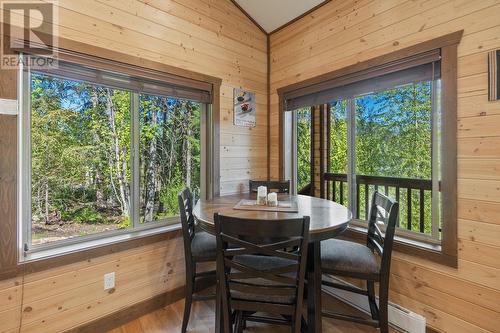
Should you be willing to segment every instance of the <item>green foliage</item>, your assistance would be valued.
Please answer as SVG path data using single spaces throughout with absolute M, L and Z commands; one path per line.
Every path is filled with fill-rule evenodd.
M 91 224 L 104 223 L 105 221 L 102 215 L 91 206 L 84 206 L 86 207 L 77 208 L 72 210 L 66 211 L 62 213 L 62 219 L 66 221 L 70 221 L 80 223 L 86 223 Z
M 132 224 L 130 214 L 132 169 L 132 133 L 131 92 L 53 77 L 42 74 L 32 73 L 31 89 L 32 209 L 33 222 L 51 224 L 78 223 L 114 225 L 114 228 L 129 228 Z M 152 95 L 140 94 L 140 125 L 139 142 L 140 161 L 139 166 L 141 215 L 143 220 L 146 207 L 152 207 L 152 221 L 178 214 L 177 193 L 187 184 L 199 195 L 200 171 L 200 105 L 193 102 Z
M 377 93 L 360 96 L 355 99 L 356 114 L 355 119 L 356 134 L 355 151 L 356 174 L 378 176 L 425 179 L 432 179 L 432 144 L 431 129 L 432 123 L 431 82 L 424 82 L 403 86 Z M 348 157 L 347 134 L 347 100 L 331 102 L 330 115 L 331 126 L 330 137 L 330 172 L 343 174 L 347 173 Z M 419 230 L 419 220 L 420 212 L 419 191 L 412 191 L 411 202 L 412 209 L 410 222 L 413 230 Z M 301 128 L 298 122 L 298 156 L 310 154 L 309 134 Z M 424 208 L 425 232 L 430 234 L 432 221 L 431 198 L 430 192 L 426 191 Z M 408 205 L 406 189 L 400 191 L 400 221 L 402 227 L 407 227 L 408 214 L 407 209 Z M 365 187 L 361 186 L 359 192 L 360 218 L 366 218 L 365 199 Z M 308 161 L 299 159 L 299 181 L 303 174 L 310 172 Z M 348 205 L 348 187 L 344 182 L 343 189 L 344 204 Z M 337 182 L 335 189 L 338 201 L 341 185 Z M 375 190 L 375 186 L 369 186 L 368 201 Z M 389 188 L 388 195 L 396 197 L 395 188 Z
M 298 171 L 297 180 L 297 186 L 299 191 L 311 182 L 311 112 L 310 108 L 304 108 L 297 110 L 297 173 Z

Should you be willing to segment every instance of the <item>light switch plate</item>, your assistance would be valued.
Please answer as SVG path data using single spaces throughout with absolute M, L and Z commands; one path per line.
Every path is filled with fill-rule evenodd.
M 111 289 L 115 287 L 115 272 L 111 272 L 104 275 L 104 290 L 106 290 Z

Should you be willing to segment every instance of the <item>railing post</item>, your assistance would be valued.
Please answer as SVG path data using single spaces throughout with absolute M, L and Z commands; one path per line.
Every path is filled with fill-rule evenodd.
M 360 217 L 360 184 L 358 183 L 356 183 L 356 199 L 357 197 L 356 204 L 356 213 L 355 217 L 359 219 Z
M 400 202 L 400 188 L 398 187 L 397 186 L 395 190 L 396 192 L 396 201 L 399 202 Z M 397 225 L 399 228 L 400 224 L 400 214 L 398 214 Z
M 407 188 L 407 228 L 408 230 L 412 230 L 412 201 L 411 188 Z
M 344 198 L 343 191 L 343 182 L 342 180 L 338 183 L 340 183 L 339 190 L 340 194 L 339 192 L 340 201 L 339 199 L 341 205 L 343 205 L 343 198 L 344 200 L 343 196 Z
M 368 219 L 369 211 L 369 186 L 366 182 L 365 185 L 365 219 L 369 220 Z
M 420 198 L 419 202 L 420 206 L 420 232 L 425 232 L 425 215 L 424 217 L 425 211 L 424 201 L 425 202 L 424 190 L 421 189 L 420 192 Z

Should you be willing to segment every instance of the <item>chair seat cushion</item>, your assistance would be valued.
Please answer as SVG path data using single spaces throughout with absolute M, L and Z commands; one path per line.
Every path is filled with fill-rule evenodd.
M 237 263 L 258 270 L 263 271 L 285 267 L 291 265 L 296 264 L 296 261 L 275 257 L 252 255 L 241 255 L 236 257 L 232 260 Z M 231 297 L 234 299 L 271 303 L 288 304 L 293 304 L 295 301 L 295 295 L 274 295 L 255 292 L 256 293 L 248 293 L 237 290 L 231 290 Z M 283 283 L 262 278 L 251 278 L 247 279 L 235 280 L 235 282 L 259 287 L 273 287 L 284 286 Z M 296 272 L 281 274 L 279 275 L 292 278 L 296 278 Z
M 376 256 L 367 246 L 353 242 L 335 239 L 330 239 L 321 242 L 321 264 L 322 270 L 350 273 L 363 274 L 378 274 L 380 268 Z
M 192 254 L 195 260 L 216 261 L 216 237 L 206 232 L 202 231 L 197 231 L 191 242 L 191 246 Z

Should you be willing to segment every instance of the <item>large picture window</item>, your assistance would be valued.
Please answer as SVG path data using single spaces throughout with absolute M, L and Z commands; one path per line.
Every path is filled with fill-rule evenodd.
M 349 207 L 358 221 L 365 221 L 368 217 L 369 207 L 374 190 L 395 198 L 400 204 L 398 226 L 401 232 L 411 232 L 414 237 L 420 237 L 426 240 L 440 241 L 440 226 L 439 155 L 437 149 L 441 135 L 439 121 L 440 108 L 438 103 L 440 91 L 440 79 L 433 79 L 402 84 L 379 91 L 330 102 L 330 131 L 329 172 L 324 176 L 328 182 L 326 197 Z
M 21 153 L 22 231 L 23 251 L 30 251 L 125 233 L 166 226 L 178 222 L 177 194 L 185 187 L 190 187 L 197 199 L 206 193 L 206 184 L 202 183 L 207 157 L 202 153 L 210 150 L 205 148 L 207 129 L 203 128 L 208 114 L 206 101 L 170 94 L 173 90 L 159 82 L 95 70 L 62 61 L 58 70 L 22 70 L 24 111 L 21 118 L 22 136 Z
M 371 198 L 375 191 L 384 193 L 398 201 L 400 209 L 396 233 L 395 249 L 411 254 L 425 255 L 429 259 L 452 266 L 457 266 L 457 105 L 457 47 L 463 31 L 453 33 L 305 80 L 278 89 L 280 111 L 280 177 L 289 177 L 295 173 L 289 171 L 294 164 L 293 148 L 298 144 L 293 139 L 292 115 L 301 108 L 314 108 L 320 110 L 320 117 L 315 117 L 313 127 L 322 130 L 314 139 L 312 183 L 319 184 L 321 190 L 314 193 L 350 208 L 354 217 L 347 235 L 355 238 L 364 239 L 366 231 L 366 220 Z

